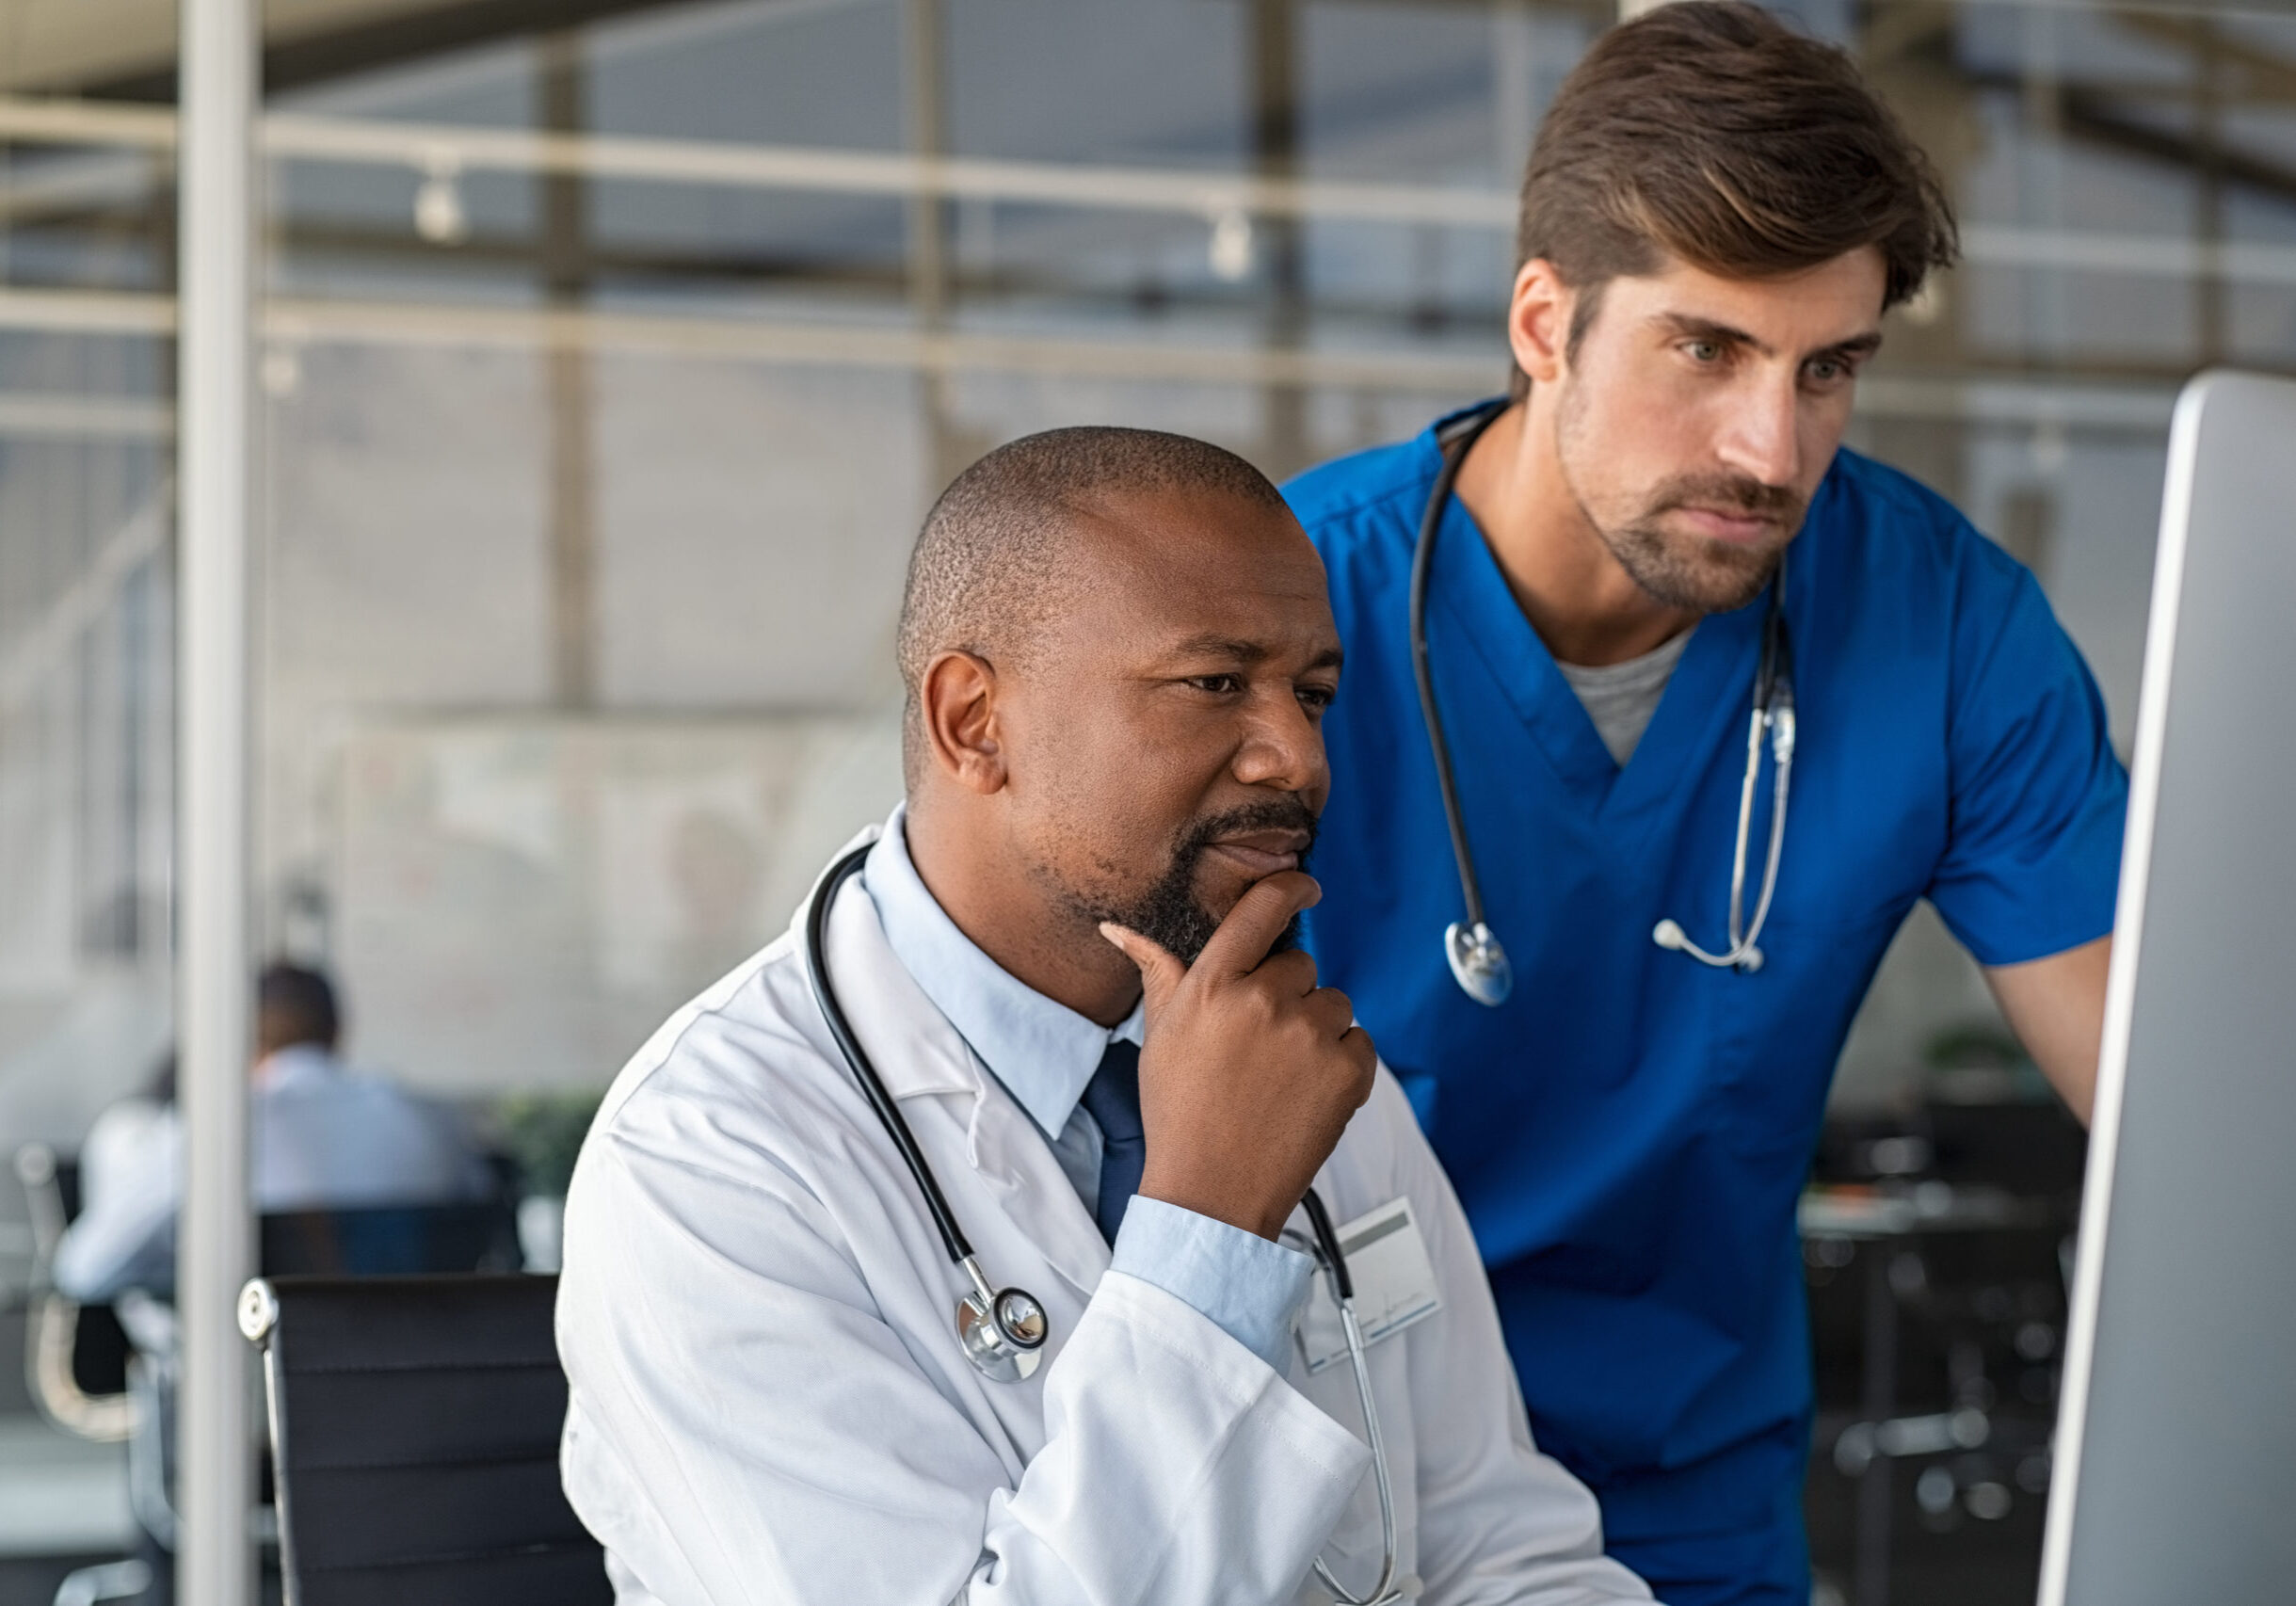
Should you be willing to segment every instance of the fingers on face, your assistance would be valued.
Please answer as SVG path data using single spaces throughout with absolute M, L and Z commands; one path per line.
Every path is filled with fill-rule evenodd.
M 1145 982 L 1175 983 L 1185 971 L 1179 959 L 1151 939 L 1109 921 L 1099 925 L 1100 934 L 1140 968 Z
M 1321 900 L 1320 886 L 1303 871 L 1285 871 L 1264 877 L 1246 890 L 1212 937 L 1197 963 L 1230 974 L 1244 974 L 1258 969 L 1293 916 Z

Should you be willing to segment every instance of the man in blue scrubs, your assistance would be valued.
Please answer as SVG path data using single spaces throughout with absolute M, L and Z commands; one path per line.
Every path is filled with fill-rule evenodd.
M 1287 491 L 1325 559 L 1350 668 L 1325 726 L 1335 780 L 1316 867 L 1325 893 L 1306 932 L 1328 982 L 1347 991 L 1412 1098 L 1465 1202 L 1491 1275 L 1538 1439 L 1598 1492 L 1611 1549 L 1674 1606 L 1808 1600 L 1799 1507 L 1812 1398 L 1794 1214 L 1845 1032 L 1896 929 L 1923 897 L 1982 963 L 2014 1029 L 2074 1110 L 2087 1114 L 2100 1028 L 2126 790 L 2095 683 L 2030 574 L 1931 491 L 1840 446 L 1859 368 L 1880 344 L 1884 313 L 1954 257 L 1954 225 L 1929 166 L 1846 59 L 1748 7 L 1687 0 L 1611 31 L 1565 85 L 1530 160 L 1509 327 L 1515 393 L 1469 446 L 1437 527 L 1424 628 L 1488 920 L 1513 957 L 1512 995 L 1487 1007 L 1453 983 L 1442 939 L 1464 907 L 1411 665 L 1408 598 L 1415 540 L 1444 458 L 1437 431 L 1311 471 Z M 1776 580 L 1798 725 L 1782 851 L 1757 964 L 1710 966 L 1653 939 L 1664 920 L 1711 954 L 1730 948 L 1732 855 L 1766 614 Z M 1745 914 L 1758 904 L 1777 792 L 1767 732 L 1746 849 Z

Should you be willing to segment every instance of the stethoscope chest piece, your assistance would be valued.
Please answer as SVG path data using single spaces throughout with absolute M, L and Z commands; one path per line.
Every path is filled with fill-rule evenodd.
M 1487 925 L 1479 920 L 1471 924 L 1462 922 L 1452 923 L 1445 931 L 1445 952 L 1452 972 L 1460 988 L 1474 1001 L 1495 1008 L 1510 996 L 1513 983 L 1511 964 L 1502 945 Z
M 1045 1311 L 1033 1296 L 1023 1291 L 1009 1288 L 994 1296 L 994 1313 L 983 1306 L 978 1293 L 967 1293 L 956 1304 L 956 1325 L 962 1345 L 970 1362 L 991 1381 L 1010 1383 L 1025 1380 L 1034 1374 L 1041 1363 L 1048 1326 Z

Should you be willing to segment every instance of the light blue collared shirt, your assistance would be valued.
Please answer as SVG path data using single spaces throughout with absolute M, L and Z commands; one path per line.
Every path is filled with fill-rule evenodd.
M 897 807 L 868 858 L 862 876 L 891 948 L 927 997 L 1042 1132 L 1089 1213 L 1097 1211 L 1102 1136 L 1080 1100 L 1112 1041 L 1143 1041 L 1142 1008 L 1113 1028 L 1104 1027 L 1029 988 L 995 963 L 957 927 L 923 882 L 906 847 L 905 807 Z M 1151 1283 L 1187 1303 L 1279 1372 L 1287 1366 L 1293 1318 L 1309 1287 L 1309 1258 L 1230 1225 L 1159 1200 L 1134 1196 L 1113 1246 L 1113 1268 Z

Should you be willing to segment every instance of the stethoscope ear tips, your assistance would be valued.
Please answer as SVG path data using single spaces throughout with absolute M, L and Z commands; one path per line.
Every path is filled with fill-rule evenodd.
M 1657 946 L 1671 951 L 1680 951 L 1687 946 L 1687 934 L 1678 922 L 1670 918 L 1660 921 L 1653 930 L 1652 939 Z

